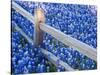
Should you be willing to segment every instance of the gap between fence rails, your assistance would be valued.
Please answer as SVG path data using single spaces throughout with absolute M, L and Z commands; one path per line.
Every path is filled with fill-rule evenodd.
M 43 25 L 40 25 L 40 29 L 49 34 L 50 34 L 55 38 L 66 45 L 70 46 L 70 47 L 74 48 L 81 53 L 94 60 L 97 61 L 97 53 L 96 49 L 82 42 L 67 35 L 58 30 L 56 30 L 56 29 L 51 27 L 51 26 L 45 24 L 41 24 Z M 14 2 L 12 2 L 12 6 L 15 10 L 28 19 L 34 24 L 34 17 L 24 9 L 16 3 Z

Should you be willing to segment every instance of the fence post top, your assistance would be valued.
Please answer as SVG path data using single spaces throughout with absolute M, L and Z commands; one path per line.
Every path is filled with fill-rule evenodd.
M 44 23 L 45 21 L 45 17 L 44 10 L 42 8 L 39 8 L 35 9 L 35 21 L 38 25 L 40 23 Z

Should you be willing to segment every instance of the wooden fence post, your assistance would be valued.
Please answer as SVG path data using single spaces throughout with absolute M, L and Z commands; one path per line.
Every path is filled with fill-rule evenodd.
M 40 28 L 40 26 L 41 24 L 39 23 L 44 23 L 45 21 L 45 19 L 44 10 L 40 8 L 36 8 L 38 9 L 35 9 L 34 22 L 35 22 L 34 29 L 34 45 L 36 46 L 40 45 L 43 41 L 43 32 Z

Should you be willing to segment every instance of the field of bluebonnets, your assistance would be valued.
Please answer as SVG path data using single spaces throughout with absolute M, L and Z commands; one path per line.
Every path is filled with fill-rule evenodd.
M 92 5 L 85 5 L 69 4 L 51 3 L 40 3 L 42 8 L 45 10 L 46 22 L 46 24 L 51 26 L 64 33 L 89 45 L 95 48 L 97 48 L 97 13 L 96 6 Z M 49 61 L 45 58 L 41 52 L 41 51 L 40 47 L 35 47 L 33 46 L 17 31 L 12 27 L 11 32 L 11 53 L 12 51 L 11 57 L 12 61 L 11 59 L 12 64 L 11 65 L 12 73 L 16 74 L 23 73 L 33 73 L 52 72 L 60 72 L 65 71 L 64 66 L 63 68 L 60 64 L 58 67 L 56 67 Z M 52 36 L 45 33 L 44 40 L 43 38 L 43 43 L 41 47 L 51 52 L 58 57 L 59 57 L 60 60 L 62 60 L 68 64 L 73 68 L 77 70 L 89 70 L 96 69 L 97 67 L 97 63 L 91 59 L 78 52 L 74 49 L 67 46 L 66 46 L 52 37 Z M 11 22 L 13 26 L 14 21 L 16 23 L 17 23 L 20 28 L 32 39 L 34 39 L 33 37 L 34 29 L 33 24 L 26 18 L 22 16 L 22 15 L 12 8 L 11 11 Z M 37 3 L 29 1 L 16 1 L 16 3 L 17 3 L 26 10 L 34 16 L 34 12 L 33 10 L 37 7 Z

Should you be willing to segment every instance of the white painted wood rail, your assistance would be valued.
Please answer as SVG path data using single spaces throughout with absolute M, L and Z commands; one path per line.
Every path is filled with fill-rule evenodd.
M 46 50 L 42 49 L 42 52 L 49 61 L 51 61 L 57 68 L 59 65 L 59 64 L 65 68 L 65 70 L 70 71 L 76 71 L 72 68 L 66 63 L 61 60 L 50 52 Z
M 24 37 L 25 37 L 26 40 L 33 45 L 34 45 L 33 40 L 28 37 L 21 29 L 16 23 L 13 23 L 14 28 L 19 32 L 20 32 L 20 34 Z
M 33 15 L 24 9 L 18 4 L 16 2 L 12 1 L 12 8 L 14 9 L 23 16 L 27 18 L 29 20 L 34 24 L 34 19 Z
M 73 38 L 68 35 L 67 35 L 60 31 L 48 25 L 41 23 L 43 25 L 40 25 L 40 29 L 49 34 L 50 36 L 51 34 L 54 38 L 68 46 L 69 46 L 75 49 L 81 53 L 96 61 L 97 61 L 97 53 L 96 49 L 78 40 Z

